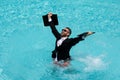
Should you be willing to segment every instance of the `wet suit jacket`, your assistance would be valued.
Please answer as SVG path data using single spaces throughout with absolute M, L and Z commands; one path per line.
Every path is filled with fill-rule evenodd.
M 69 51 L 70 53 L 70 50 L 72 47 L 73 46 L 79 42 L 80 41 L 84 40 L 83 37 L 84 36 L 88 33 L 87 32 L 80 34 L 76 37 L 74 38 L 69 38 L 65 39 L 59 47 L 57 47 L 57 42 L 60 38 L 61 40 L 61 35 L 60 34 L 57 30 L 53 22 L 50 22 L 50 27 L 52 32 L 56 39 L 55 49 L 52 51 L 52 58 L 56 58 L 56 56 L 58 61 L 62 60 L 66 61 L 64 60 L 70 60 L 71 59 L 70 55 Z

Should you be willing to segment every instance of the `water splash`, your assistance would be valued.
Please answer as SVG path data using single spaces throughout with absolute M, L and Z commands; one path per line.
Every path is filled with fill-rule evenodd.
M 102 55 L 95 57 L 89 55 L 84 58 L 80 58 L 78 59 L 79 61 L 84 63 L 86 65 L 84 69 L 84 71 L 88 72 L 91 71 L 100 70 L 104 69 L 107 64 L 105 63 L 103 59 L 104 55 Z

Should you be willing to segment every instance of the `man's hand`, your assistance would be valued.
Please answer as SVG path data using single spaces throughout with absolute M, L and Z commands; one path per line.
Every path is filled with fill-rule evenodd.
M 48 14 L 48 19 L 51 19 L 52 13 L 50 11 Z
M 96 32 L 91 32 L 89 31 L 87 35 L 90 35 L 95 33 Z
M 80 36 L 82 36 L 83 39 L 90 35 L 94 34 L 95 32 L 88 31 L 90 32 L 85 32 L 81 34 L 77 35 Z
M 91 31 L 87 32 L 87 33 L 86 37 L 87 36 L 94 34 L 96 32 L 92 32 Z

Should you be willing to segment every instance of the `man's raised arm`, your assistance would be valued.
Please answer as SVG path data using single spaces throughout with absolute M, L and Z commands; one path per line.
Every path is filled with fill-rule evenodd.
M 50 27 L 54 36 L 58 39 L 60 38 L 60 34 L 56 28 L 53 21 L 52 20 L 52 13 L 48 13 L 48 20 L 50 24 Z

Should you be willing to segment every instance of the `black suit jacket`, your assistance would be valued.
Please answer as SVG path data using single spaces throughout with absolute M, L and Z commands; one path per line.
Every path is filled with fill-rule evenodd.
M 63 60 L 70 60 L 71 59 L 70 56 L 70 52 L 69 54 L 71 47 L 72 49 L 72 45 L 73 46 L 79 42 L 80 41 L 85 40 L 81 37 L 84 36 L 86 33 L 87 35 L 87 32 L 80 34 L 76 37 L 74 38 L 68 38 L 65 40 L 63 42 L 58 48 L 57 46 L 57 42 L 60 38 L 61 40 L 61 35 L 57 30 L 53 22 L 50 22 L 50 27 L 52 32 L 56 39 L 56 43 L 55 48 L 52 52 L 52 58 L 56 58 L 56 56 L 58 61 Z

